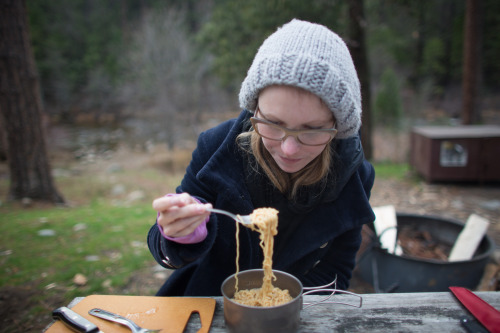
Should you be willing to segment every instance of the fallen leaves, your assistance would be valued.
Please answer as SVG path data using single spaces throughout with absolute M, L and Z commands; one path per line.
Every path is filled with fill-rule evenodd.
M 88 280 L 86 276 L 82 274 L 79 273 L 75 275 L 73 279 L 73 283 L 78 286 L 83 286 L 87 284 Z

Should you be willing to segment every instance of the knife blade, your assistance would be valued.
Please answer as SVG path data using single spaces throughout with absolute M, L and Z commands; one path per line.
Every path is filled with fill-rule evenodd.
M 89 333 L 103 333 L 96 325 L 80 315 L 70 309 L 66 307 L 62 307 L 55 309 L 52 313 L 53 318 L 57 320 L 58 319 L 65 323 L 69 328 L 78 332 Z
M 457 298 L 470 312 L 489 332 L 496 333 L 500 333 L 500 312 L 468 289 L 461 287 L 448 287 Z

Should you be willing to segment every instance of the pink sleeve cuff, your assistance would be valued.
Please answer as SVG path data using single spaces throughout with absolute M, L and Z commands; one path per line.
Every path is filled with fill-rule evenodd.
M 164 234 L 163 228 L 157 223 L 158 228 L 163 237 L 174 242 L 182 244 L 191 244 L 198 243 L 204 240 L 207 236 L 207 232 L 206 223 L 210 220 L 207 218 L 204 222 L 199 225 L 191 234 L 181 237 L 170 237 Z M 180 194 L 168 194 L 165 196 L 175 196 Z M 197 202 L 202 203 L 198 199 L 194 198 Z M 159 216 L 159 212 L 157 216 Z

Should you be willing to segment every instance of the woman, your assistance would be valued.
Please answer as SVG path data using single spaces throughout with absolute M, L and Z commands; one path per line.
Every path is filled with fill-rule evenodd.
M 358 133 L 361 123 L 361 103 L 359 81 L 346 45 L 335 33 L 320 25 L 294 19 L 267 38 L 259 49 L 243 83 L 239 95 L 240 105 L 243 109 L 239 116 L 201 134 L 186 174 L 176 192 L 155 200 L 152 206 L 159 214 L 148 235 L 148 245 L 155 259 L 163 266 L 175 270 L 156 295 L 163 296 L 219 296 L 222 281 L 236 271 L 235 222 L 223 215 L 209 214 L 205 209 L 212 206 L 238 214 L 249 214 L 258 207 L 273 207 L 279 211 L 278 233 L 275 237 L 273 269 L 285 271 L 295 276 L 306 286 L 319 286 L 330 282 L 337 276 L 338 289 L 347 289 L 361 240 L 361 225 L 374 221 L 374 216 L 368 201 L 374 178 L 374 170 L 364 157 Z M 259 246 L 258 233 L 243 227 L 239 231 L 240 253 L 240 270 L 262 268 L 263 254 Z

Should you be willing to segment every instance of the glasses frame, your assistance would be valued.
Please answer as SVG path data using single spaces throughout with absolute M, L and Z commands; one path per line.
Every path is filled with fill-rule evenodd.
M 323 129 L 311 129 L 301 130 L 289 129 L 285 127 L 275 124 L 265 119 L 256 117 L 255 116 L 250 118 L 253 128 L 258 135 L 264 138 L 275 141 L 283 141 L 290 136 L 294 137 L 296 141 L 303 145 L 310 146 L 320 146 L 329 144 L 333 140 L 337 133 L 337 128 Z M 303 133 L 310 133 L 315 132 L 326 133 L 330 135 L 330 139 L 326 143 L 316 144 L 309 144 L 305 143 L 300 140 L 299 135 Z M 257 126 L 258 123 L 262 123 L 273 127 L 283 131 L 286 134 L 280 139 L 276 139 L 267 137 L 263 135 L 258 131 Z M 257 114 L 258 109 L 254 112 Z

